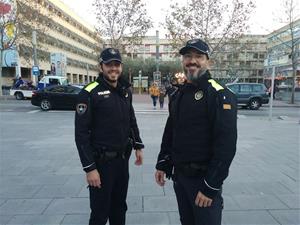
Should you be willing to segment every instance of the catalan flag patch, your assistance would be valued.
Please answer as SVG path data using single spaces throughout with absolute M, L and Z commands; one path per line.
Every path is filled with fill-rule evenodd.
M 231 110 L 231 105 L 229 104 L 223 104 L 223 109 L 227 110 Z

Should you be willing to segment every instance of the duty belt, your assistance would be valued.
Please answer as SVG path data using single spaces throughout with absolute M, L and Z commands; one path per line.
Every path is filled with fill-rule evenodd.
M 189 163 L 181 163 L 177 165 L 175 165 L 175 173 L 180 173 L 186 176 L 197 176 L 204 175 L 207 169 L 207 165 L 203 165 L 203 163 L 191 162 Z

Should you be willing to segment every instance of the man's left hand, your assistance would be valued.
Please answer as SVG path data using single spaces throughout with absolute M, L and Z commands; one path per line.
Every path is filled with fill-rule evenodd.
M 136 159 L 135 164 L 135 165 L 139 166 L 142 165 L 143 161 L 143 153 L 141 149 L 139 149 L 135 150 Z
M 210 207 L 212 203 L 212 199 L 207 197 L 199 191 L 196 197 L 195 201 L 195 205 L 201 207 Z

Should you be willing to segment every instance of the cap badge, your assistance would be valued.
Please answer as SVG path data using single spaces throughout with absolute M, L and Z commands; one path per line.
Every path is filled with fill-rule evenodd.
M 116 50 L 114 49 L 110 49 L 109 52 L 113 55 L 117 54 Z
M 195 39 L 188 41 L 188 44 L 195 44 L 198 40 L 199 39 Z

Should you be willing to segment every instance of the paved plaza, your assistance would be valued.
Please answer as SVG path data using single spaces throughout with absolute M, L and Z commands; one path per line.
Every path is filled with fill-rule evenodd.
M 0 225 L 87 225 L 89 210 L 88 191 L 74 141 L 74 111 L 58 111 L 42 112 L 28 104 L 26 110 L 0 112 L 1 139 L 0 148 Z M 223 225 L 300 225 L 299 215 L 300 211 L 299 200 L 300 193 L 299 182 L 299 117 L 291 117 L 284 119 L 275 118 L 270 122 L 266 116 L 239 116 L 238 123 L 238 143 L 237 152 L 230 171 L 230 175 L 224 185 L 224 194 L 225 204 L 223 216 Z M 151 110 L 151 104 L 135 101 L 136 114 L 142 138 L 146 147 L 144 151 L 144 164 L 140 168 L 134 165 L 132 156 L 130 164 L 130 183 L 128 195 L 128 204 L 127 225 L 175 225 L 180 224 L 177 209 L 177 205 L 171 181 L 163 188 L 159 187 L 154 180 L 155 164 L 167 115 L 167 110 Z

